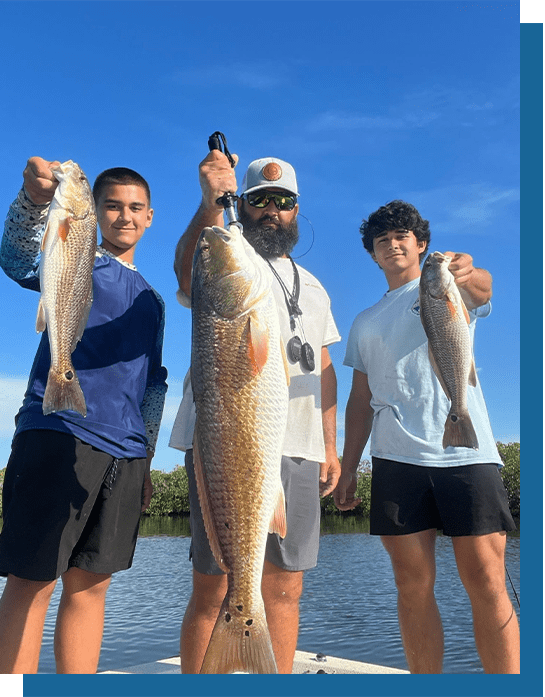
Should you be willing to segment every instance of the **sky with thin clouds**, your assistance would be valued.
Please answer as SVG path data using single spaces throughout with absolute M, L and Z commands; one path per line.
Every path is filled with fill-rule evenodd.
M 207 153 L 207 138 L 218 129 L 226 134 L 231 151 L 239 154 L 238 180 L 252 159 L 273 155 L 289 161 L 296 167 L 301 195 L 300 242 L 293 255 L 325 285 L 343 341 L 330 348 L 338 379 L 338 447 L 342 451 L 345 407 L 351 383 L 351 370 L 342 364 L 350 326 L 357 313 L 378 301 L 387 288 L 383 275 L 363 249 L 358 229 L 362 219 L 390 200 L 400 198 L 414 203 L 432 227 L 431 250 L 467 252 L 494 276 L 493 312 L 476 327 L 476 360 L 496 440 L 519 441 L 519 4 L 515 2 L 473 2 L 402 0 L 368 2 L 1 2 L 3 34 L 2 84 L 11 86 L 2 110 L 0 206 L 6 213 L 22 182 L 21 173 L 29 156 L 77 161 L 91 180 L 108 167 L 123 165 L 139 170 L 150 182 L 155 219 L 136 252 L 135 264 L 166 301 L 167 321 L 164 354 L 170 385 L 154 468 L 171 470 L 184 456 L 167 446 L 190 357 L 190 312 L 177 304 L 173 261 L 175 245 L 199 204 L 198 164 Z M 7 463 L 13 425 L 39 339 L 34 330 L 38 296 L 0 274 L 0 360 L 0 463 Z

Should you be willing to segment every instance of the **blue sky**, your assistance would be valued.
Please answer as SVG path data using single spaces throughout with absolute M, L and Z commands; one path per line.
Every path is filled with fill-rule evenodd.
M 240 155 L 239 180 L 252 158 L 274 155 L 291 162 L 298 172 L 301 211 L 313 224 L 315 237 L 305 219 L 300 220 L 301 241 L 294 254 L 328 289 L 342 341 L 330 349 L 338 378 L 338 444 L 342 453 L 345 407 L 351 383 L 351 370 L 342 365 L 348 332 L 356 313 L 378 301 L 387 288 L 382 274 L 363 249 L 358 230 L 362 218 L 395 197 L 412 202 L 431 223 L 432 249 L 468 252 L 494 276 L 493 313 L 476 328 L 476 360 L 496 440 L 519 441 L 519 4 L 515 3 L 398 0 L 355 2 L 1 2 L 4 56 L 0 68 L 2 85 L 9 85 L 1 115 L 0 209 L 6 212 L 20 185 L 28 156 L 77 161 L 91 180 L 106 167 L 124 165 L 138 170 L 150 181 L 155 218 L 136 252 L 136 266 L 167 302 L 167 324 L 164 351 L 170 386 L 153 468 L 169 470 L 184 457 L 167 446 L 190 356 L 190 312 L 177 304 L 173 259 L 175 245 L 199 204 L 198 164 L 207 152 L 207 137 L 217 129 L 226 133 L 230 149 Z M 38 297 L 0 274 L 0 298 L 4 311 L 0 320 L 0 467 L 7 462 L 14 423 L 38 341 L 34 328 Z

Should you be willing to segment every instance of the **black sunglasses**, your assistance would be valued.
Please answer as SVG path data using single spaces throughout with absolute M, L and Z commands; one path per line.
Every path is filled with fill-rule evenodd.
M 251 206 L 258 208 L 264 208 L 273 200 L 278 210 L 284 210 L 286 211 L 293 210 L 297 201 L 297 197 L 294 195 L 265 191 L 258 191 L 245 194 L 241 197 L 246 199 Z

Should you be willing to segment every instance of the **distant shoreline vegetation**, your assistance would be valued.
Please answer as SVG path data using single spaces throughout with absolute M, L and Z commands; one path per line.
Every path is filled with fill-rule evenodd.
M 144 515 L 152 517 L 189 515 L 189 495 L 187 475 L 184 466 L 176 465 L 172 471 L 168 472 L 152 469 L 151 474 L 154 492 L 150 506 Z M 498 442 L 497 446 L 504 465 L 500 472 L 509 497 L 509 503 L 512 515 L 518 520 L 520 516 L 520 443 L 509 443 L 505 444 Z M 369 460 L 363 460 L 358 469 L 358 480 L 356 495 L 362 501 L 353 511 L 341 512 L 335 507 L 331 494 L 321 500 L 321 508 L 323 514 L 347 517 L 353 516 L 368 517 L 370 508 L 371 472 L 371 464 Z M 0 492 L 2 488 L 5 472 L 5 468 L 0 471 Z M 2 509 L 0 499 L 0 518 Z

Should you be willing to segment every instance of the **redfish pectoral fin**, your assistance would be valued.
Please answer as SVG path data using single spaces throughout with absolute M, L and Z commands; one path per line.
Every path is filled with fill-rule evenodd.
M 281 484 L 275 508 L 270 523 L 268 533 L 277 533 L 281 538 L 285 538 L 287 533 L 286 507 L 285 500 L 284 490 Z
M 458 314 L 456 302 L 448 292 L 445 298 L 445 303 L 451 317 L 454 321 L 456 319 Z
M 68 236 L 70 229 L 71 218 L 68 217 L 60 221 L 57 232 L 59 237 L 65 242 Z
M 468 325 L 470 324 L 470 318 L 469 313 L 463 299 L 460 298 L 460 302 L 458 304 L 456 295 L 452 292 L 448 292 L 445 297 L 446 304 L 450 314 L 453 320 L 458 319 L 459 316 L 458 305 L 460 305 L 463 316 L 465 320 Z
M 249 318 L 248 345 L 248 354 L 251 362 L 254 368 L 254 375 L 262 371 L 267 361 L 269 352 L 269 335 L 266 327 L 255 314 L 251 314 Z

